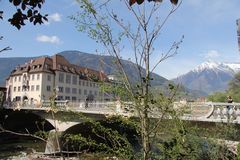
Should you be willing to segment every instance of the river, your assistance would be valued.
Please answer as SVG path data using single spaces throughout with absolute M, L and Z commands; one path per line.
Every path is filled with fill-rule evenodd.
M 0 149 L 0 159 L 2 160 L 9 159 L 9 157 L 15 156 L 23 154 L 28 154 L 32 152 L 44 152 L 45 148 L 45 142 L 27 137 L 20 137 L 12 136 L 8 134 L 0 134 L 0 144 L 1 142 Z

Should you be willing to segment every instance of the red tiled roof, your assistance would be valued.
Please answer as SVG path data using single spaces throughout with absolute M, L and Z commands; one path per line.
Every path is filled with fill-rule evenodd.
M 15 70 L 13 70 L 10 76 L 17 75 L 19 75 L 25 72 L 33 73 L 40 72 L 44 72 L 53 73 L 56 71 L 60 71 L 74 74 L 81 75 L 83 79 L 90 79 L 88 80 L 95 79 L 95 80 L 98 79 L 102 81 L 103 81 L 107 80 L 107 76 L 102 72 L 91 69 L 84 67 L 82 67 L 69 63 L 63 56 L 56 54 L 54 56 L 50 57 L 41 57 L 34 59 L 29 62 L 24 64 L 24 65 L 17 66 Z

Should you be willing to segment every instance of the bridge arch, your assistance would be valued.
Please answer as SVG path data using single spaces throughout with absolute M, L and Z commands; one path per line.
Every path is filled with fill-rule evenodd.
M 86 150 L 86 148 L 89 152 L 93 151 L 98 150 L 96 146 L 91 148 L 92 147 L 88 145 L 84 145 L 84 140 L 89 143 L 89 141 L 97 142 L 95 143 L 97 144 L 102 144 L 106 145 L 110 147 L 113 147 L 110 141 L 110 137 L 111 139 L 113 135 L 107 135 L 109 130 L 114 131 L 108 133 L 112 133 L 116 131 L 120 135 L 125 139 L 127 143 L 131 145 L 132 149 L 135 151 L 139 151 L 141 148 L 140 144 L 141 140 L 141 136 L 138 134 L 137 129 L 133 126 L 123 121 L 119 117 L 115 117 L 113 118 L 108 118 L 104 120 L 90 121 L 83 122 L 75 125 L 69 128 L 62 133 L 61 140 L 62 144 L 62 149 L 65 150 L 69 151 L 73 150 L 75 151 L 81 147 L 80 151 Z M 76 138 L 76 136 L 79 136 L 79 144 L 78 144 L 74 146 L 71 142 L 66 140 L 68 137 L 68 140 L 71 136 Z M 121 143 L 125 143 L 125 142 L 120 140 Z
M 21 110 L 19 111 L 9 111 L 2 114 L 3 118 L 2 124 L 3 128 L 8 130 L 17 132 L 26 133 L 34 133 L 41 130 L 44 131 L 49 131 L 53 129 L 54 129 L 54 127 L 48 120 L 44 118 L 40 115 L 33 112 Z

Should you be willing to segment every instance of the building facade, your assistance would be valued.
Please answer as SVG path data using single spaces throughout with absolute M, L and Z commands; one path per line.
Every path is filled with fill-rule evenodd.
M 56 92 L 56 99 L 61 100 L 69 100 L 79 102 L 89 100 L 98 101 L 109 100 L 108 96 L 104 95 L 100 90 L 100 83 L 109 81 L 107 77 L 103 72 L 94 70 L 87 68 L 74 65 L 68 62 L 63 56 L 57 54 L 51 57 L 45 57 L 37 58 L 23 65 L 19 65 L 12 71 L 10 75 L 6 81 L 7 95 L 7 101 L 27 101 L 32 103 L 36 101 L 40 102 L 42 100 L 49 100 L 50 97 L 54 95 L 54 89 Z

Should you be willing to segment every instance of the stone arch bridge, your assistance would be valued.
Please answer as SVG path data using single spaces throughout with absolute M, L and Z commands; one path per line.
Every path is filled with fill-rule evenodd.
M 100 103 L 102 102 L 89 103 L 86 107 L 86 103 L 73 103 L 66 101 L 55 101 L 56 109 L 50 107 L 50 101 L 44 101 L 41 105 L 17 104 L 19 103 L 9 104 L 4 104 L 4 108 L 7 110 L 27 111 L 39 116 L 50 124 L 51 124 L 54 129 L 49 133 L 48 142 L 46 146 L 45 153 L 54 153 L 60 151 L 60 147 L 58 143 L 57 144 L 58 138 L 55 136 L 56 132 L 61 133 L 76 125 L 82 123 L 86 120 L 78 117 L 80 116 L 73 116 L 80 114 L 85 117 L 90 117 L 96 120 L 103 120 L 107 117 L 112 115 L 116 115 L 128 117 L 138 117 L 131 102 L 110 102 Z M 197 103 L 174 103 L 174 107 L 176 110 L 180 110 L 183 108 L 184 112 L 180 118 L 184 120 L 204 123 L 206 122 L 225 123 L 229 123 L 240 124 L 240 103 L 222 103 L 202 102 Z M 232 141 L 223 141 L 230 147 L 232 152 L 236 153 L 238 142 Z M 161 117 L 161 113 L 154 110 L 150 116 L 153 118 L 157 118 Z M 70 118 L 64 118 L 66 117 L 72 117 Z M 53 112 L 58 111 L 55 113 Z

